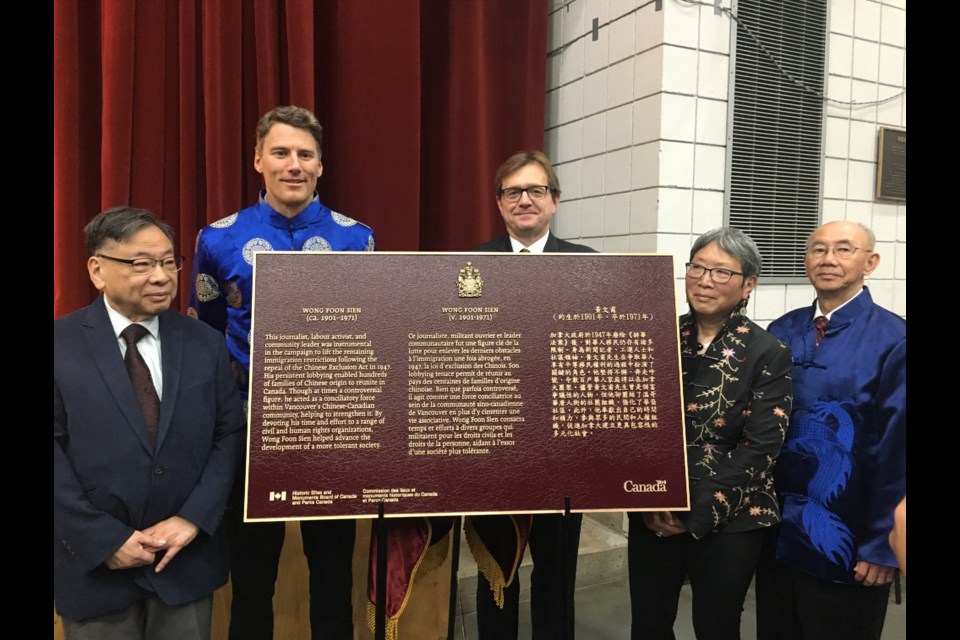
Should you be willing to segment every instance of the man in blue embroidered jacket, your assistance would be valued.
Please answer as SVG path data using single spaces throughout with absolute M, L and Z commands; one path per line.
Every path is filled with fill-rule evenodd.
M 272 109 L 261 118 L 256 130 L 255 169 L 263 175 L 265 188 L 256 204 L 205 227 L 198 236 L 189 313 L 225 333 L 238 386 L 246 398 L 250 359 L 251 300 L 254 251 L 373 251 L 376 243 L 372 229 L 321 204 L 314 189 L 323 169 L 321 158 L 322 128 L 312 112 L 292 105 Z M 239 481 L 234 495 L 233 530 L 230 549 L 233 596 L 229 639 L 273 640 L 272 600 L 285 529 L 284 522 L 242 523 L 243 483 Z M 313 638 L 352 640 L 352 557 L 356 522 L 352 520 L 301 521 L 304 551 L 310 570 L 310 618 Z
M 840 221 L 823 224 L 808 238 L 805 267 L 818 296 L 812 307 L 798 309 L 773 322 L 768 330 L 793 350 L 794 415 L 775 472 L 776 487 L 783 505 L 781 525 L 770 541 L 776 557 L 763 560 L 757 576 L 758 638 L 769 638 L 880 638 L 896 560 L 887 542 L 896 505 L 905 494 L 906 370 L 906 332 L 904 319 L 874 304 L 863 280 L 878 266 L 880 257 L 874 250 L 875 238 L 870 230 L 857 223 Z

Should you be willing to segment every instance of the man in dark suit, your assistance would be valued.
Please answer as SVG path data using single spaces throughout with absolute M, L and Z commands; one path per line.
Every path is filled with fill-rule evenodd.
M 244 417 L 222 335 L 204 324 L 168 310 L 177 291 L 177 279 L 184 260 L 174 253 L 172 229 L 148 211 L 118 206 L 98 215 L 85 227 L 89 276 L 102 295 L 87 307 L 54 321 L 54 603 L 63 620 L 66 639 L 207 639 L 210 635 L 212 592 L 226 582 L 228 567 L 222 518 L 242 452 Z
M 559 205 L 561 192 L 558 178 L 548 158 L 540 150 L 515 153 L 499 167 L 495 177 L 496 202 L 509 233 L 472 249 L 481 252 L 548 253 L 595 253 L 594 249 L 557 238 L 549 231 L 549 224 Z M 582 514 L 572 514 L 565 532 L 563 514 L 538 514 L 532 516 L 528 540 L 534 565 L 531 577 L 531 609 L 534 640 L 557 640 L 574 637 L 574 601 L 573 596 Z M 477 607 L 479 636 L 484 639 L 499 640 L 518 637 L 519 575 L 513 570 L 514 576 L 505 576 L 507 584 L 502 587 L 503 606 L 498 606 L 491 594 L 491 582 L 482 573 L 478 576 Z M 482 516 L 486 523 L 475 520 L 474 530 L 481 535 L 483 545 L 514 544 L 514 530 L 524 531 L 524 527 L 502 526 L 491 520 L 522 516 Z M 490 540 L 491 532 L 506 531 L 503 540 Z M 566 635 L 563 622 L 567 619 Z M 468 537 L 473 533 L 468 525 Z
M 548 158 L 540 150 L 515 153 L 500 166 L 495 177 L 496 201 L 508 233 L 476 247 L 471 251 L 494 252 L 554 253 L 558 252 L 595 253 L 594 249 L 557 238 L 549 230 L 549 224 L 558 207 L 561 193 L 558 178 Z

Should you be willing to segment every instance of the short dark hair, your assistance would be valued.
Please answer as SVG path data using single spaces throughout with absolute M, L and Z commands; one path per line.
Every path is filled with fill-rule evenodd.
M 297 128 L 307 130 L 316 140 L 318 157 L 322 153 L 322 127 L 315 115 L 307 109 L 293 105 L 275 107 L 263 115 L 258 122 L 256 129 L 256 148 L 258 152 L 262 150 L 263 141 L 275 124 L 285 124 Z
M 124 242 L 146 226 L 154 226 L 160 229 L 172 243 L 174 239 L 174 234 L 172 228 L 148 210 L 125 206 L 116 206 L 98 214 L 84 227 L 85 241 L 89 255 L 93 256 L 109 240 Z
M 752 276 L 759 276 L 762 265 L 761 255 L 755 241 L 742 231 L 731 227 L 721 227 L 709 231 L 700 236 L 694 243 L 690 253 L 690 260 L 692 260 L 695 254 L 712 242 L 716 242 L 723 251 L 740 262 L 744 276 L 744 280 Z
M 558 178 L 552 164 L 542 151 L 531 150 L 516 153 L 507 159 L 498 169 L 495 176 L 495 194 L 500 197 L 503 180 L 513 173 L 530 164 L 539 164 L 547 174 L 548 184 L 554 198 L 559 197 L 561 192 Z

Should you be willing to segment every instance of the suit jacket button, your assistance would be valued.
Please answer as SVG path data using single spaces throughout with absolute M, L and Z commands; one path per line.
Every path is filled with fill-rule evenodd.
M 165 472 L 165 468 L 161 465 L 156 465 L 154 469 L 154 474 L 157 475 L 161 475 Z

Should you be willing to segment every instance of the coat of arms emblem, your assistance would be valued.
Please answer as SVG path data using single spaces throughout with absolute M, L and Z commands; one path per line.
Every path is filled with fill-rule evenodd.
M 483 281 L 478 270 L 472 264 L 469 260 L 465 267 L 461 268 L 457 279 L 458 295 L 462 298 L 469 298 L 482 297 Z

